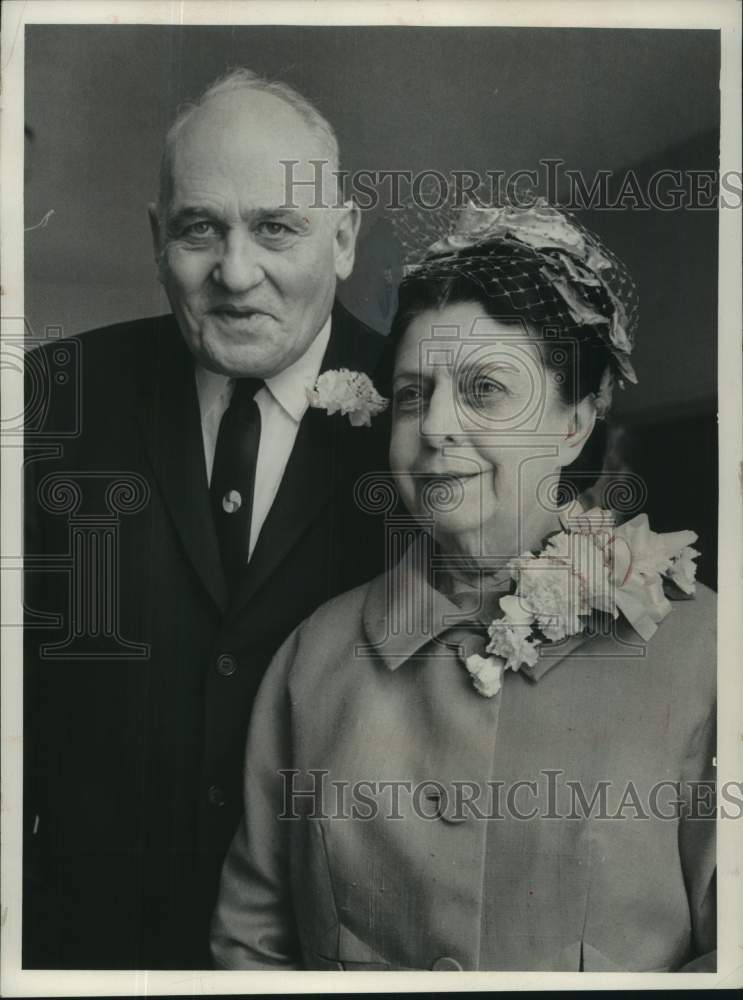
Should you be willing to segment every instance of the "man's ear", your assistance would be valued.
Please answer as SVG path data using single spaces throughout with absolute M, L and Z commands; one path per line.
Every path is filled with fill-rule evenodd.
M 160 219 L 158 209 L 155 203 L 148 204 L 148 215 L 150 228 L 153 244 L 153 248 L 156 262 L 159 262 L 162 247 L 161 240 L 161 234 Z
M 561 467 L 568 466 L 577 460 L 580 455 L 594 428 L 597 417 L 597 412 L 593 395 L 588 395 L 573 408 L 567 433 L 559 445 L 559 463 Z
M 354 265 L 355 255 L 355 247 L 361 221 L 360 209 L 355 202 L 350 201 L 345 203 L 341 209 L 337 210 L 340 214 L 340 218 L 336 219 L 334 237 L 335 269 L 338 279 L 343 280 L 351 274 Z

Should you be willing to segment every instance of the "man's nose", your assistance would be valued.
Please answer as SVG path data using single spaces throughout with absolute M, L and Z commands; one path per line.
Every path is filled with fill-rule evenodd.
M 442 380 L 436 386 L 430 398 L 421 423 L 421 433 L 429 445 L 434 448 L 439 446 L 443 443 L 448 443 L 461 437 L 463 430 L 455 396 L 455 386 L 447 380 Z
M 232 230 L 224 241 L 221 255 L 213 270 L 213 277 L 216 282 L 227 290 L 235 294 L 247 291 L 262 281 L 264 274 L 260 261 L 261 249 L 248 235 Z

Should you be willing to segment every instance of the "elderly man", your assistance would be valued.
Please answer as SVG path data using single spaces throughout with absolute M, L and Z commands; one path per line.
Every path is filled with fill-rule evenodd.
M 308 390 L 322 371 L 344 368 L 372 376 L 384 341 L 349 315 L 335 299 L 336 282 L 352 272 L 359 210 L 339 198 L 333 174 L 339 158 L 333 129 L 311 104 L 290 88 L 239 69 L 213 85 L 178 117 L 166 139 L 159 204 L 150 208 L 157 266 L 174 314 L 112 326 L 70 341 L 80 358 L 81 432 L 66 437 L 50 350 L 30 357 L 31 391 L 43 400 L 45 451 L 27 450 L 26 519 L 26 692 L 24 966 L 62 968 L 208 968 L 208 926 L 224 854 L 238 820 L 245 730 L 255 690 L 274 651 L 292 629 L 324 600 L 376 573 L 384 558 L 375 523 L 354 501 L 354 483 L 381 460 L 380 433 L 308 404 Z M 295 180 L 318 178 L 318 184 L 287 184 L 289 160 Z

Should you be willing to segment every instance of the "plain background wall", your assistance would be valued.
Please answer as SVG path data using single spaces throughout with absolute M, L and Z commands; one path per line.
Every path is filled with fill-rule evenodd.
M 486 170 L 535 169 L 543 157 L 560 158 L 589 177 L 602 168 L 621 173 L 632 166 L 642 177 L 659 168 L 717 169 L 719 117 L 719 43 L 718 32 L 602 29 L 253 27 L 59 26 L 30 26 L 26 32 L 26 119 L 31 135 L 27 143 L 26 227 L 35 227 L 52 208 L 47 224 L 26 232 L 26 312 L 31 328 L 40 333 L 49 325 L 61 326 L 65 334 L 168 309 L 157 285 L 145 205 L 156 196 L 161 139 L 178 107 L 231 65 L 240 64 L 288 82 L 317 102 L 338 130 L 345 169 Z M 635 357 L 641 385 L 617 396 L 619 415 L 715 407 L 717 227 L 713 211 L 593 211 L 583 219 L 630 265 L 640 290 L 641 323 Z M 398 256 L 376 214 L 367 213 L 354 277 L 341 288 L 341 297 L 358 315 L 382 329 L 392 305 L 382 270 Z

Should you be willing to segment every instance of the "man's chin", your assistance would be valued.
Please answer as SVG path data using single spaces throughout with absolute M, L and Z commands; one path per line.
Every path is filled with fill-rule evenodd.
M 279 353 L 271 350 L 270 344 L 260 337 L 246 338 L 238 342 L 218 335 L 211 331 L 206 331 L 192 350 L 198 362 L 205 368 L 213 372 L 231 377 L 248 377 L 265 378 L 269 377 L 282 367 L 282 359 Z

